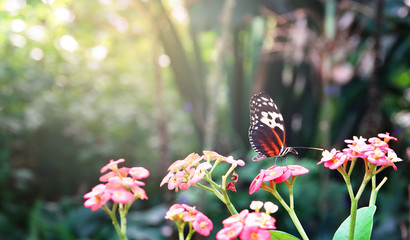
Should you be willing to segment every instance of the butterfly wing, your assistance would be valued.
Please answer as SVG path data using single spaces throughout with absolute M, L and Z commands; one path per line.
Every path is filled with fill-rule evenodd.
M 250 126 L 248 134 L 251 146 L 258 155 L 252 159 L 258 161 L 268 157 L 278 156 L 282 156 L 286 147 L 286 135 L 284 125 L 283 117 L 277 106 L 269 95 L 263 92 L 253 95 L 250 101 Z

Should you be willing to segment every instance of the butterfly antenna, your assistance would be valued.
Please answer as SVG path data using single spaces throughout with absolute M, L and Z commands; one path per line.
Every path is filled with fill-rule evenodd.
M 298 149 L 308 149 L 320 151 L 324 151 L 325 150 L 321 148 L 309 147 L 293 147 L 291 148 Z

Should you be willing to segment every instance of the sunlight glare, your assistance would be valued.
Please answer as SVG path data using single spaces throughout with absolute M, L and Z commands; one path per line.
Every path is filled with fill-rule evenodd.
M 11 30 L 14 32 L 21 32 L 25 30 L 26 26 L 25 22 L 23 20 L 19 19 L 14 19 L 16 20 L 11 21 Z
M 9 37 L 10 40 L 13 45 L 17 47 L 21 47 L 25 46 L 27 41 L 25 37 L 19 34 L 11 34 Z
M 179 5 L 177 6 L 175 6 L 172 10 L 172 14 L 173 18 L 179 22 L 179 23 L 183 24 L 187 24 L 188 19 L 188 15 L 186 10 L 183 6 Z
M 169 66 L 171 61 L 169 57 L 167 55 L 163 54 L 159 57 L 158 62 L 158 64 L 162 67 L 167 67 Z
M 25 7 L 26 5 L 26 0 L 6 0 L 6 1 L 3 6 L 4 6 L 4 9 L 9 12 L 13 12 L 21 9 Z
M 112 2 L 112 0 L 98 0 L 100 4 L 105 5 L 110 5 Z
M 75 38 L 69 35 L 65 35 L 61 37 L 59 41 L 61 48 L 70 52 L 73 52 L 77 50 L 79 46 L 77 40 L 76 42 Z
M 46 32 L 43 26 L 39 25 L 34 25 L 36 26 L 33 26 L 28 29 L 27 30 L 27 36 L 31 39 L 39 42 L 43 42 L 45 40 Z
M 54 0 L 42 0 L 43 3 L 47 5 L 52 5 L 54 2 Z
M 42 59 L 43 59 L 44 55 L 44 53 L 42 49 L 38 48 L 33 48 L 30 52 L 30 57 L 35 60 L 38 61 Z
M 115 13 L 111 13 L 107 16 L 110 23 L 111 24 L 116 27 L 117 31 L 121 33 L 124 33 L 128 31 L 129 25 L 127 21 L 123 18 L 122 17 Z
M 72 22 L 75 18 L 75 14 L 66 8 L 60 7 L 59 7 L 54 10 L 54 15 L 55 13 L 56 18 L 64 22 Z
M 93 48 L 92 47 L 91 53 L 92 57 L 97 60 L 103 60 L 106 56 L 108 52 L 106 48 L 104 46 L 100 45 L 97 46 Z

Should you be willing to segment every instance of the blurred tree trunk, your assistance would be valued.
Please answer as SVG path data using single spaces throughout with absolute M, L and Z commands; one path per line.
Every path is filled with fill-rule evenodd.
M 194 66 L 189 60 L 186 52 L 183 46 L 179 36 L 161 1 L 162 0 L 155 0 L 148 3 L 140 1 L 149 10 L 151 17 L 153 23 L 159 39 L 165 52 L 169 57 L 171 61 L 170 65 L 172 70 L 177 88 L 185 102 L 184 106 L 188 106 L 186 110 L 192 111 L 192 117 L 195 128 L 198 133 L 198 136 L 202 136 L 204 132 L 206 101 L 206 89 L 200 75 L 196 75 Z

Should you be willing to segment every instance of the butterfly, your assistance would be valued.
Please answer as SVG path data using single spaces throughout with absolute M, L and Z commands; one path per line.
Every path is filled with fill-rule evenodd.
M 248 133 L 251 146 L 258 155 L 252 158 L 253 161 L 259 161 L 269 157 L 282 157 L 289 153 L 299 154 L 294 148 L 286 146 L 286 134 L 283 117 L 274 101 L 272 99 L 266 92 L 261 92 L 252 96 L 250 103 L 250 125 Z

